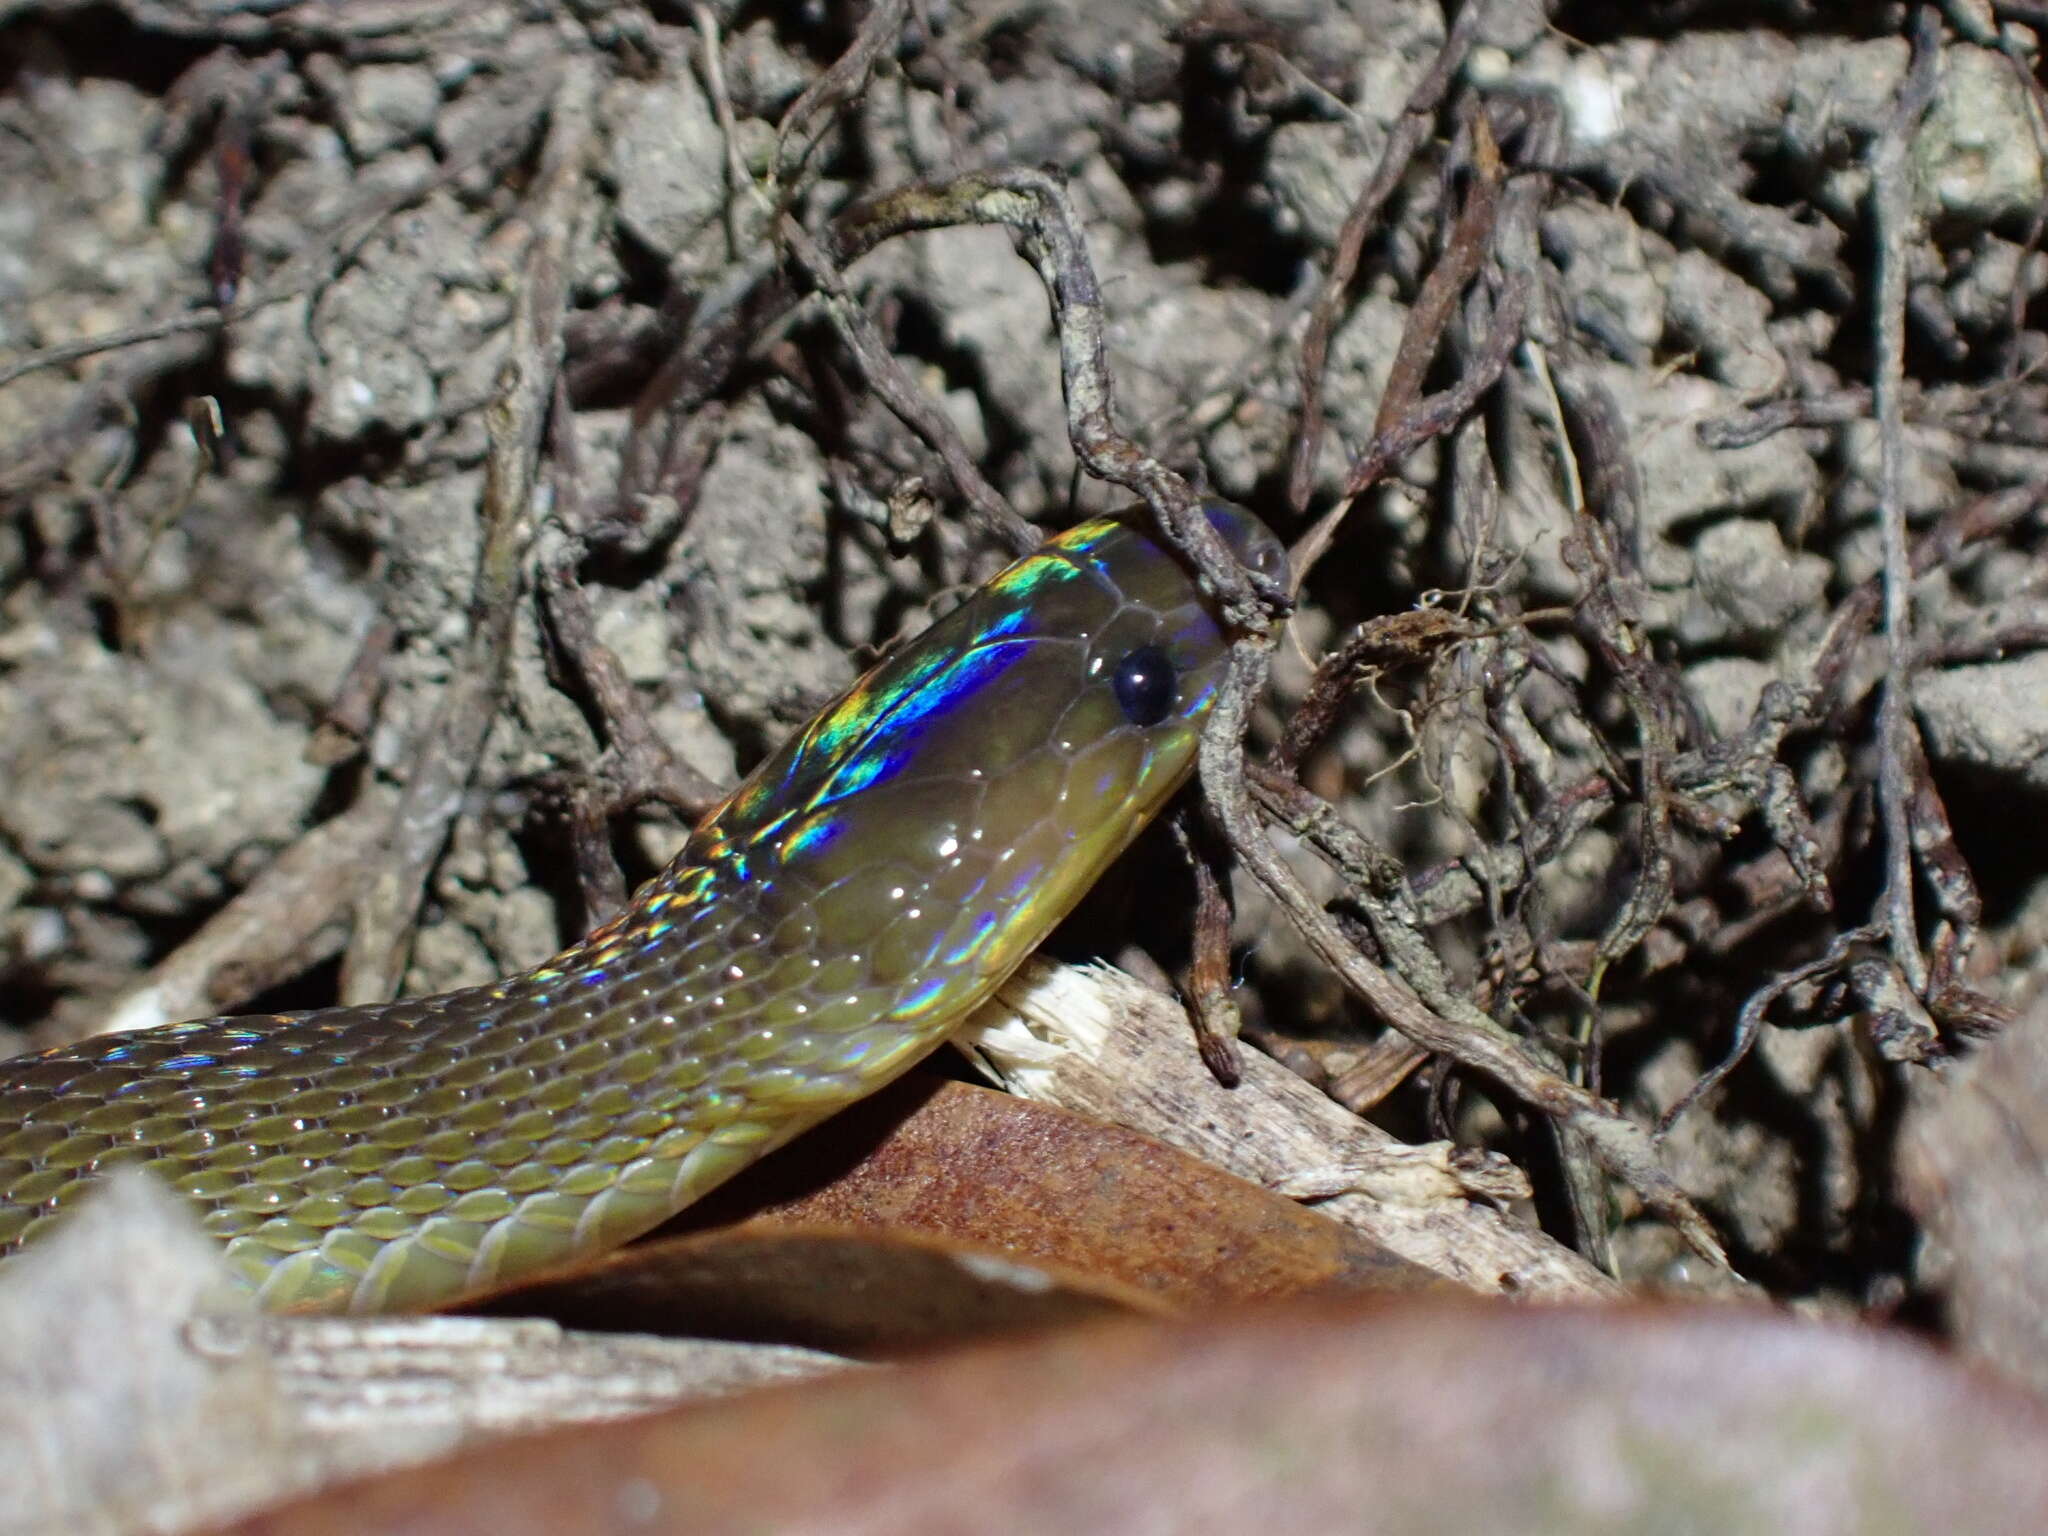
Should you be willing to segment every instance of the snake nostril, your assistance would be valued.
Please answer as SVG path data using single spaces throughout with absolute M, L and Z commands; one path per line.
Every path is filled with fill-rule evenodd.
M 1124 656 L 1117 666 L 1112 680 L 1116 698 L 1127 720 L 1140 727 L 1149 727 L 1164 719 L 1173 707 L 1178 689 L 1172 661 L 1159 647 L 1147 645 L 1137 648 Z
M 1266 526 L 1251 513 L 1226 502 L 1211 501 L 1205 504 L 1204 510 L 1212 524 L 1244 565 L 1258 574 L 1276 582 L 1285 583 L 1289 574 L 1287 554 L 1284 547 Z

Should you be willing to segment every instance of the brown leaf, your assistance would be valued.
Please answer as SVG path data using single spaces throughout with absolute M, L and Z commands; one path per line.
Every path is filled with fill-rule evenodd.
M 1138 1286 L 1189 1307 L 1325 1289 L 1417 1289 L 1442 1284 L 1434 1276 L 1311 1210 L 1138 1133 L 969 1084 L 915 1084 L 852 1112 L 845 1132 L 857 1141 L 889 1126 L 867 1155 L 829 1182 L 810 1189 L 778 1182 L 773 1167 L 744 1191 L 759 1200 L 757 1220 L 889 1225 L 943 1233 Z
M 656 1239 L 543 1286 L 526 1286 L 490 1302 L 490 1310 L 541 1314 L 586 1325 L 690 1329 L 795 1342 L 885 1350 L 1055 1319 L 1006 1302 L 977 1330 L 942 1297 L 957 1289 L 959 1266 L 924 1269 L 868 1291 L 859 1322 L 836 1313 L 849 1302 L 850 1273 L 812 1295 L 767 1236 L 781 1229 L 828 1229 L 836 1263 L 852 1265 L 851 1244 L 864 1231 L 886 1247 L 919 1233 L 1058 1272 L 1065 1294 L 1096 1291 L 1124 1307 L 1128 1287 L 1184 1307 L 1332 1289 L 1414 1290 L 1444 1283 L 1315 1212 L 1134 1132 L 977 1087 L 920 1076 L 904 1081 L 813 1132 L 687 1213 L 691 1227 L 752 1218 L 717 1245 L 702 1237 Z M 889 1297 L 906 1313 L 895 1325 L 882 1313 Z M 750 1257 L 765 1265 L 760 1277 L 743 1272 Z M 696 1278 L 715 1253 L 710 1284 Z M 913 1249 L 903 1262 L 920 1266 L 925 1250 Z M 672 1304 L 660 1300 L 665 1284 L 678 1288 Z M 742 1306 L 735 1296 L 773 1288 Z
M 599 1536 L 603 1533 L 1054 1531 L 1072 1533 L 1368 1530 L 1390 1536 L 1457 1531 L 1775 1533 L 2007 1532 L 2048 1530 L 2048 1409 L 1894 1333 L 1806 1324 L 1770 1312 L 1724 1309 L 1552 1310 L 1437 1301 L 1347 1302 L 1295 1303 L 1173 1325 L 1120 1321 L 654 1416 L 513 1442 L 293 1506 L 233 1528 L 244 1536 L 360 1536 L 432 1530 L 438 1536 Z
M 785 1343 L 862 1356 L 884 1355 L 1132 1312 L 1158 1316 L 1169 1309 L 1157 1299 L 1119 1282 L 1024 1262 L 988 1247 L 933 1234 L 882 1228 L 747 1225 L 644 1243 L 608 1255 L 557 1279 L 515 1288 L 493 1298 L 486 1309 L 497 1313 L 549 1317 L 567 1326 Z

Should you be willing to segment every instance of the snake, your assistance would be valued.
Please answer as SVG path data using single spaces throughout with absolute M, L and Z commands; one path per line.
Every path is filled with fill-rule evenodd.
M 225 1258 L 225 1286 L 269 1310 L 360 1314 L 442 1306 L 632 1240 L 828 1115 L 882 1087 L 934 1049 L 1023 962 L 1187 778 L 1227 660 L 1231 635 L 1188 568 L 1132 519 L 1084 520 L 1011 564 L 919 636 L 895 649 L 756 767 L 617 916 L 553 958 L 493 982 L 409 1000 L 163 1025 L 0 1061 L 0 1272 L 45 1238 L 112 1169 L 142 1164 L 188 1201 Z M 1279 580 L 1283 549 L 1250 512 L 1208 501 L 1206 518 L 1246 569 Z

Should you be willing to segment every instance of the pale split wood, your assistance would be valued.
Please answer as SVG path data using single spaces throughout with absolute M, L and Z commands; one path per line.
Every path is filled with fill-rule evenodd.
M 1459 1151 L 1446 1142 L 1409 1146 L 1350 1113 L 1264 1055 L 1246 1053 L 1244 1080 L 1234 1090 L 1215 1083 L 1196 1054 L 1181 1006 L 1108 966 L 1072 967 L 1035 958 L 1018 971 L 955 1037 L 955 1043 L 987 1076 L 1019 1095 L 1138 1130 L 1248 1180 L 1299 1198 L 1318 1198 L 1317 1209 L 1416 1264 L 1481 1293 L 1559 1299 L 1613 1297 L 1621 1290 L 1578 1255 L 1489 1202 L 1526 1197 L 1527 1182 L 1505 1159 Z

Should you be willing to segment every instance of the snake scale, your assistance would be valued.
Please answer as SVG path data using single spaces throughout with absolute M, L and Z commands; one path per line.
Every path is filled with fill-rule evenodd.
M 1228 641 L 1185 568 L 1135 525 L 1097 518 L 1050 539 L 867 674 L 757 768 L 618 917 L 545 963 L 486 985 L 392 1003 L 173 1024 L 0 1062 L 0 1257 L 39 1240 L 108 1169 L 147 1163 L 191 1203 L 224 1250 L 232 1280 L 270 1309 L 372 1312 L 434 1305 L 636 1237 L 823 1117 L 881 1087 L 932 1049 L 1025 958 L 1187 777 Z M 1212 503 L 1207 516 L 1246 567 L 1278 577 L 1285 555 L 1250 514 Z

